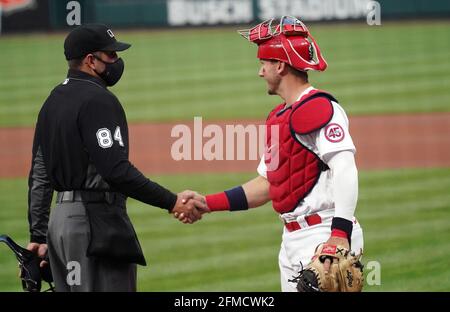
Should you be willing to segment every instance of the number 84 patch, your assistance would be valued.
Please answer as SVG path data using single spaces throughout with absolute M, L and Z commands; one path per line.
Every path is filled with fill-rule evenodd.
M 120 128 L 121 127 L 117 126 L 114 132 L 114 136 L 112 138 L 110 130 L 107 128 L 101 128 L 97 130 L 96 134 L 99 146 L 102 148 L 109 148 L 113 145 L 114 141 L 114 140 L 118 142 L 120 146 L 124 147 L 124 145 L 121 134 Z
M 325 127 L 325 138 L 329 141 L 333 143 L 341 142 L 344 138 L 345 137 L 345 133 L 343 129 L 340 125 L 335 123 L 331 123 Z

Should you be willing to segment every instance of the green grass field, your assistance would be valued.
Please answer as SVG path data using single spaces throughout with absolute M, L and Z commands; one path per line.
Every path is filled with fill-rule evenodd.
M 119 39 L 134 44 L 124 55 L 126 70 L 122 81 L 113 90 L 122 102 L 130 122 L 190 120 L 195 116 L 202 116 L 205 120 L 263 118 L 279 98 L 266 96 L 265 82 L 257 77 L 258 63 L 255 57 L 256 49 L 239 37 L 233 28 L 174 31 L 114 31 Z M 329 69 L 324 73 L 312 73 L 310 81 L 316 86 L 327 89 L 339 99 L 349 114 L 383 114 L 450 111 L 450 58 L 450 22 L 422 22 L 385 23 L 380 27 L 370 27 L 365 24 L 312 25 L 310 29 L 320 45 L 329 64 Z M 182 225 L 161 210 L 130 200 L 129 211 L 143 246 L 149 265 L 139 269 L 139 290 L 144 291 L 279 291 L 279 283 L 277 256 L 281 238 L 282 224 L 269 205 L 246 213 L 218 213 L 205 216 L 204 220 L 194 225 Z M 364 262 L 377 261 L 381 264 L 381 286 L 366 286 L 366 291 L 450 291 L 450 270 L 447 265 L 450 252 L 450 168 L 361 172 L 359 201 L 357 215 L 365 230 L 365 251 Z M 0 127 L 32 126 L 42 104 L 52 87 L 65 79 L 66 69 L 62 46 L 64 34 L 38 35 L 0 37 Z M 26 178 L 18 179 L 0 179 L 0 234 L 7 233 L 24 246 L 27 242 L 27 193 Z M 228 174 L 162 176 L 155 179 L 175 191 L 191 188 L 205 193 L 218 191 L 241 183 L 255 174 Z M 0 244 L 0 291 L 21 291 L 15 259 L 6 247 Z
M 202 116 L 207 119 L 264 118 L 269 108 L 279 101 L 277 97 L 267 98 L 265 88 L 265 83 L 257 77 L 258 65 L 255 46 L 248 43 L 236 33 L 234 28 L 153 32 L 116 32 L 119 39 L 133 44 L 131 49 L 122 54 L 126 63 L 126 70 L 122 81 L 113 89 L 125 107 L 130 121 L 170 121 L 176 119 L 191 119 L 195 116 Z M 317 40 L 329 64 L 329 69 L 323 73 L 311 73 L 311 80 L 315 86 L 329 90 L 344 104 L 349 114 L 362 114 L 443 111 L 449 111 L 450 91 L 450 61 L 448 52 L 450 48 L 450 22 L 421 22 L 393 23 L 386 22 L 380 27 L 363 24 L 313 25 L 309 28 Z M 63 44 L 64 34 L 0 37 L 0 126 L 33 125 L 39 108 L 53 86 L 64 80 L 66 73 L 66 65 L 63 55 Z
M 282 224 L 269 205 L 247 212 L 233 213 L 225 212 L 206 215 L 203 220 L 193 225 L 186 225 L 179 223 L 164 211 L 130 200 L 129 211 L 141 241 L 149 266 L 139 268 L 139 291 L 279 291 L 279 282 L 277 258 L 281 237 Z M 381 285 L 366 286 L 366 291 L 450 291 L 450 269 L 448 265 L 450 225 L 449 221 L 450 183 L 450 169 L 425 169 L 366 172 L 360 173 L 360 193 L 357 216 L 365 230 L 365 250 L 364 263 L 377 260 L 381 266 Z M 27 244 L 26 197 L 26 179 L 0 180 L 0 232 L 9 234 L 22 244 Z M 204 192 L 213 192 L 238 184 L 249 178 L 253 174 L 218 174 L 205 176 L 175 176 L 155 177 L 156 180 L 178 191 L 188 187 Z M 21 291 L 17 276 L 16 261 L 5 245 L 0 245 L 0 291 Z

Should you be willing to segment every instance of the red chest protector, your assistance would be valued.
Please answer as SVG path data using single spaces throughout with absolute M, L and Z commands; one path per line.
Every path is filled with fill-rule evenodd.
M 338 102 L 332 95 L 319 90 L 313 90 L 289 107 L 284 109 L 284 103 L 277 106 L 269 115 L 266 122 L 266 133 L 267 139 L 266 144 L 265 161 L 267 168 L 267 178 L 270 184 L 269 192 L 273 203 L 273 208 L 279 213 L 286 213 L 294 210 L 298 205 L 309 193 L 318 181 L 321 171 L 329 169 L 318 156 L 298 141 L 294 134 L 307 134 L 323 128 L 331 119 L 333 115 L 333 107 L 331 101 Z

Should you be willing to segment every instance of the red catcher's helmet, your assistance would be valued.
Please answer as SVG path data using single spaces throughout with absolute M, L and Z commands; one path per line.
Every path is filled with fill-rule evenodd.
M 298 70 L 305 71 L 312 70 L 323 71 L 327 68 L 327 64 L 321 53 L 317 44 L 309 32 L 305 24 L 296 18 L 288 16 L 284 16 L 279 19 L 271 19 L 263 22 L 250 29 L 237 31 L 246 39 L 258 45 L 258 52 L 257 57 L 260 59 L 269 59 L 278 60 L 287 63 L 294 68 Z

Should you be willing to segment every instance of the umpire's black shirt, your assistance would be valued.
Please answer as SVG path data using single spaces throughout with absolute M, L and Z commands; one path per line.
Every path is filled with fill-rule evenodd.
M 59 85 L 55 87 L 45 102 L 39 114 L 34 137 L 32 163 L 29 178 L 29 210 L 28 217 L 30 225 L 31 242 L 45 243 L 49 214 L 53 191 L 87 190 L 98 191 L 116 191 L 151 205 L 171 209 L 176 201 L 176 195 L 148 179 L 128 161 L 129 150 L 128 129 L 125 113 L 119 101 L 107 88 L 103 80 L 77 70 L 69 70 L 67 79 Z

